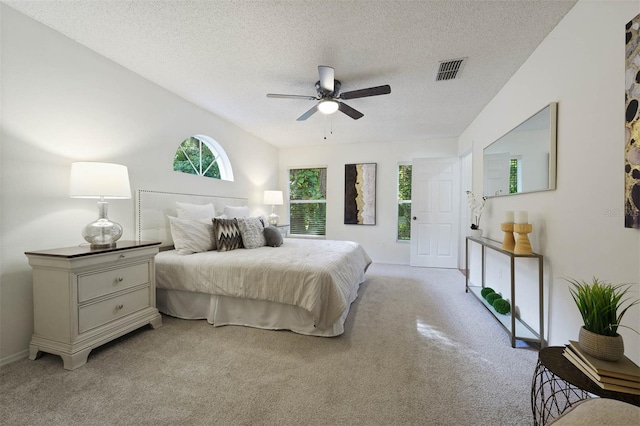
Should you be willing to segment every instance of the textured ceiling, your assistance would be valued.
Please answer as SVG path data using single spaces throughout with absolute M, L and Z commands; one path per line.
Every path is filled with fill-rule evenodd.
M 6 4 L 190 101 L 277 146 L 320 144 L 422 141 L 433 138 L 459 136 L 577 1 L 540 1 L 348 1 L 188 1 L 82 1 L 60 0 L 55 1 L 1 0 Z M 389 83 L 392 94 L 347 101 L 365 115 L 356 121 L 339 112 L 330 116 L 317 113 L 306 121 L 298 122 L 296 118 L 313 106 L 313 101 L 298 99 L 267 99 L 267 92 L 314 96 L 318 65 L 332 66 L 344 92 Z M 457 80 L 435 82 L 439 61 L 468 57 Z

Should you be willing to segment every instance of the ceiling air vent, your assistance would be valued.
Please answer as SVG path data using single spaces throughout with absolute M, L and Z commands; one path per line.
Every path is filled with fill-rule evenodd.
M 464 61 L 467 59 L 465 58 L 458 59 L 449 60 L 445 61 L 441 61 L 439 64 L 439 67 L 436 78 L 436 81 L 447 80 L 455 79 L 458 73 L 462 69 Z

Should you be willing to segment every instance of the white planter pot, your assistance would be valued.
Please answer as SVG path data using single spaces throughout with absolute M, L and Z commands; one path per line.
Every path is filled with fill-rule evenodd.
M 481 229 L 469 229 L 469 236 L 480 238 L 483 234 L 483 230 Z

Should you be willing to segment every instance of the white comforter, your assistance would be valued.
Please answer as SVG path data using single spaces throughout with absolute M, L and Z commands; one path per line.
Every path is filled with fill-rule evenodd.
M 312 314 L 317 328 L 324 329 L 333 325 L 349 307 L 349 296 L 353 288 L 364 282 L 366 270 L 371 262 L 370 257 L 358 243 L 346 241 L 289 239 L 279 248 L 263 247 L 252 249 L 239 249 L 226 252 L 212 251 L 187 255 L 179 255 L 174 250 L 161 252 L 156 256 L 156 279 L 158 288 L 181 290 L 219 295 L 270 301 L 298 306 Z

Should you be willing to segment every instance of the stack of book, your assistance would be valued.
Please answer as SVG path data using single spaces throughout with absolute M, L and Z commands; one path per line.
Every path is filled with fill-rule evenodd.
M 578 342 L 571 341 L 566 346 L 563 353 L 566 358 L 599 386 L 603 389 L 607 390 L 640 395 L 640 367 L 625 356 L 620 360 L 615 362 L 599 360 L 585 353 L 581 350 Z

